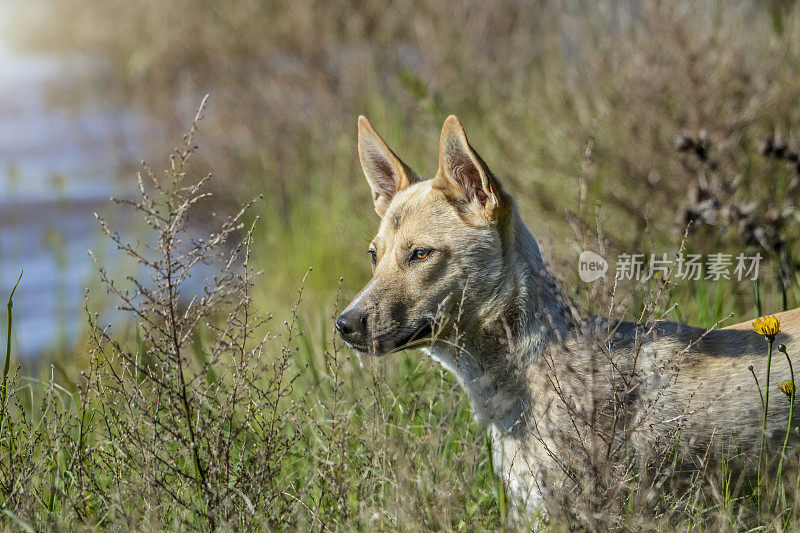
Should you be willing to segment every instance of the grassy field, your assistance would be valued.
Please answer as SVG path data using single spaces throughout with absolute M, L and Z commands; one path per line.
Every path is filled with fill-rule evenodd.
M 24 45 L 50 51 L 87 53 L 98 65 L 53 92 L 54 104 L 66 107 L 132 105 L 147 118 L 155 181 L 144 171 L 145 194 L 129 207 L 151 223 L 153 250 L 120 242 L 121 250 L 141 266 L 137 282 L 114 276 L 114 265 L 100 260 L 101 280 L 89 291 L 89 309 L 109 297 L 129 313 L 131 321 L 106 330 L 102 317 L 87 313 L 87 330 L 73 352 L 54 354 L 39 374 L 15 373 L 14 349 L 0 432 L 0 478 L 5 526 L 10 529 L 263 529 L 466 530 L 525 528 L 510 522 L 502 485 L 494 476 L 485 432 L 472 422 L 468 402 L 449 375 L 413 351 L 374 361 L 352 354 L 335 339 L 332 319 L 370 276 L 366 245 L 378 225 L 356 154 L 356 116 L 364 113 L 401 157 L 422 174 L 433 172 L 441 122 L 452 112 L 463 121 L 472 143 L 518 201 L 523 216 L 584 313 L 607 314 L 613 291 L 615 317 L 665 317 L 707 327 L 751 318 L 800 303 L 797 136 L 800 119 L 800 10 L 787 2 L 686 3 L 640 2 L 519 3 L 496 0 L 449 5 L 423 2 L 230 2 L 105 1 L 38 1 L 20 14 Z M 655 488 L 635 478 L 593 511 L 592 528 L 794 529 L 798 523 L 794 493 L 776 481 L 757 503 L 744 485 L 717 467 L 687 488 L 668 484 Z M 591 285 L 577 279 L 577 252 L 589 248 L 612 258 L 621 253 L 675 253 L 686 235 L 686 252 L 764 255 L 757 299 L 750 281 L 724 280 Z M 194 301 L 182 283 L 200 257 L 220 273 Z M 165 155 L 185 131 L 205 93 L 211 95 L 199 126 L 160 172 Z M 185 222 L 214 234 L 201 243 L 179 242 Z M 549 528 L 557 530 L 587 526 L 554 512 Z M 210 170 L 213 178 L 194 188 Z

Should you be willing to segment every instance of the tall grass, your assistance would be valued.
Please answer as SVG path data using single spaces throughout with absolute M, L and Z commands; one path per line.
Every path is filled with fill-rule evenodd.
M 361 359 L 340 347 L 331 326 L 339 297 L 327 309 L 326 328 L 314 335 L 300 309 L 313 269 L 302 280 L 288 319 L 282 325 L 260 311 L 252 296 L 254 286 L 270 274 L 254 270 L 252 253 L 258 217 L 245 217 L 252 203 L 219 220 L 219 229 L 202 239 L 185 232 L 193 210 L 204 212 L 209 176 L 193 180 L 190 166 L 203 107 L 162 175 L 145 166 L 139 176 L 139 198 L 117 200 L 150 225 L 152 236 L 128 243 L 100 217 L 101 228 L 119 251 L 134 258 L 140 266 L 138 274 L 121 278 L 97 261 L 102 284 L 136 325 L 134 336 L 105 323 L 87 307 L 89 361 L 74 389 L 64 388 L 51 374 L 40 380 L 12 376 L 0 439 L 0 481 L 6 525 L 28 529 L 91 527 L 189 529 L 313 528 L 318 529 L 481 529 L 524 528 L 533 519 L 508 511 L 503 484 L 495 477 L 489 441 L 472 422 L 469 405 L 445 371 L 408 353 L 391 366 Z M 622 472 L 624 484 L 608 487 L 609 492 L 588 491 L 576 502 L 569 494 L 550 502 L 549 527 L 554 530 L 585 526 L 634 528 L 703 527 L 738 529 L 745 526 L 792 527 L 796 524 L 793 484 L 771 479 L 753 489 L 735 453 L 719 462 L 702 460 L 686 484 L 686 472 L 675 472 L 676 458 L 666 457 L 656 472 L 639 471 L 631 464 Z M 201 263 L 216 269 L 200 293 L 189 294 L 186 282 Z M 656 314 L 670 288 L 668 275 L 663 286 L 649 296 Z M 786 472 L 793 477 L 798 462 L 787 456 Z

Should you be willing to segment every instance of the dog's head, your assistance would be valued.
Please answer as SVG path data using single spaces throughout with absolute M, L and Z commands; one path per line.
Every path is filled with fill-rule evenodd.
M 434 179 L 422 180 L 391 151 L 365 118 L 359 117 L 359 154 L 362 167 L 372 192 L 375 210 L 382 219 L 379 230 L 369 247 L 367 260 L 372 260 L 373 278 L 337 319 L 336 327 L 349 346 L 366 353 L 379 355 L 450 338 L 458 324 L 471 321 L 480 311 L 476 303 L 490 299 L 497 291 L 504 273 L 504 242 L 513 208 L 511 200 L 483 161 L 469 144 L 461 124 L 455 116 L 450 116 L 444 123 L 439 146 L 439 167 Z

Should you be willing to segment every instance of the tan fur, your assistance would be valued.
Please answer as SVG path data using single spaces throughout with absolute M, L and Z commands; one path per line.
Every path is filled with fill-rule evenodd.
M 438 172 L 431 180 L 422 180 L 393 153 L 362 116 L 359 120 L 359 152 L 382 224 L 371 244 L 376 257 L 373 278 L 336 321 L 343 336 L 354 348 L 377 356 L 417 346 L 453 373 L 469 395 L 475 417 L 491 429 L 498 466 L 515 499 L 533 509 L 546 496 L 584 488 L 588 473 L 625 458 L 629 448 L 652 464 L 678 442 L 682 455 L 690 464 L 705 454 L 717 454 L 724 448 L 752 454 L 761 439 L 761 402 L 750 365 L 764 387 L 767 342 L 753 331 L 749 321 L 713 332 L 673 322 L 638 324 L 579 317 L 557 279 L 551 273 L 539 247 L 518 214 L 513 201 L 468 142 L 460 123 L 452 116 L 445 121 L 440 142 Z M 790 378 L 785 356 L 776 350 L 773 355 L 768 432 L 770 439 L 781 439 L 787 425 L 788 403 L 774 385 Z M 781 313 L 782 332 L 775 342 L 787 345 L 789 355 L 800 354 L 800 311 Z

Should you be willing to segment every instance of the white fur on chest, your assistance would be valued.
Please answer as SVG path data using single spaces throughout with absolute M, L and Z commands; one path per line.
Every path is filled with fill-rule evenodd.
M 542 465 L 532 464 L 531 459 L 525 452 L 522 435 L 512 435 L 518 428 L 522 428 L 523 405 L 520 396 L 516 396 L 500 391 L 491 375 L 485 371 L 477 362 L 478 358 L 470 355 L 467 351 L 454 348 L 427 347 L 422 350 L 455 376 L 470 398 L 474 417 L 478 423 L 485 424 L 491 440 L 492 456 L 496 475 L 503 480 L 510 500 L 531 514 L 535 513 L 542 502 L 542 494 L 536 482 L 536 474 Z
M 522 412 L 522 403 L 520 397 L 516 395 L 505 393 L 498 388 L 495 379 L 476 362 L 480 359 L 465 349 L 452 348 L 426 347 L 421 350 L 444 367 L 448 371 L 453 374 L 470 398 L 473 414 L 477 422 L 489 426 L 495 427 L 499 433 L 507 432 L 517 426 Z

